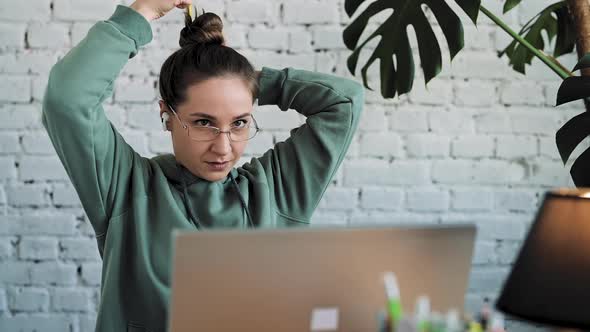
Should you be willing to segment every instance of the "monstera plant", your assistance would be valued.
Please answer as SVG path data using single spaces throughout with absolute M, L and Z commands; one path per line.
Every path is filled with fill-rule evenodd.
M 567 162 L 575 148 L 587 137 L 590 135 L 590 112 L 586 111 L 574 117 L 565 123 L 556 133 L 556 141 L 560 155 L 564 164 Z M 573 76 L 565 79 L 562 83 L 558 91 L 557 98 L 557 105 L 584 98 L 590 97 L 590 76 Z M 590 162 L 590 149 L 586 149 L 582 154 L 580 154 L 571 167 L 570 173 L 575 184 L 580 187 L 588 187 L 590 183 L 590 175 L 588 169 Z M 577 64 L 574 70 L 582 70 L 590 68 L 590 54 L 586 54 Z
M 426 83 L 437 76 L 442 68 L 442 50 L 427 15 L 429 11 L 440 27 L 448 46 L 451 60 L 464 48 L 463 21 L 449 4 L 450 0 L 345 0 L 345 11 L 349 17 L 355 17 L 342 33 L 345 46 L 352 51 L 347 60 L 348 70 L 355 76 L 361 51 L 375 38 L 380 37 L 379 42 L 361 68 L 361 77 L 366 88 L 373 90 L 368 84 L 367 75 L 369 69 L 378 58 L 380 74 L 380 92 L 385 99 L 411 92 L 414 80 L 415 65 L 407 29 L 410 25 L 415 32 L 422 71 Z M 558 104 L 590 96 L 590 56 L 583 57 L 590 49 L 590 0 L 561 0 L 547 7 L 527 22 L 518 33 L 481 4 L 481 0 L 453 0 L 459 9 L 464 12 L 472 23 L 476 24 L 480 13 L 484 14 L 514 39 L 498 56 L 508 56 L 510 67 L 524 75 L 527 66 L 535 56 L 564 80 L 558 92 Z M 573 151 L 590 133 L 590 113 L 586 112 L 569 120 L 556 134 L 556 143 L 563 162 L 567 162 Z M 584 171 L 590 164 L 590 148 L 576 159 L 570 172 L 576 186 L 590 186 L 590 174 L 586 175 Z M 575 76 L 556 59 L 560 56 L 575 51 L 581 60 L 574 70 L 580 69 L 583 77 Z M 386 10 L 394 10 L 365 40 L 360 41 L 361 36 L 368 26 L 369 20 Z M 504 0 L 504 14 L 521 4 L 523 0 Z M 545 41 L 555 44 L 550 54 L 545 53 Z M 590 110 L 590 102 L 586 102 L 586 111 Z M 355 16 L 361 7 L 366 4 L 364 9 Z

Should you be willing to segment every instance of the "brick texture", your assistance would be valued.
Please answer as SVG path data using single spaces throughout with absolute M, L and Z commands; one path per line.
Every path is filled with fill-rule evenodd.
M 412 93 L 388 101 L 379 95 L 378 70 L 370 69 L 372 91 L 367 91 L 365 109 L 349 152 L 313 216 L 313 225 L 420 224 L 469 222 L 479 227 L 465 309 L 474 310 L 486 297 L 495 298 L 546 190 L 560 186 L 572 186 L 567 168 L 562 165 L 554 141 L 554 133 L 566 120 L 583 111 L 581 103 L 571 103 L 562 108 L 553 108 L 560 79 L 535 59 L 525 75 L 515 73 L 497 53 L 511 40 L 481 14 L 477 27 L 465 20 L 465 49 L 449 64 L 446 43 L 442 42 L 444 64 L 441 75 L 425 85 L 420 68 L 420 59 L 415 49 L 416 77 Z M 102 266 L 93 234 L 74 189 L 41 124 L 41 105 L 49 71 L 55 62 L 81 41 L 95 21 L 107 19 L 118 3 L 131 4 L 131 0 L 34 0 L 0 2 L 0 331 L 65 331 L 86 332 L 94 329 Z M 350 53 L 343 44 L 342 32 L 349 20 L 344 11 L 344 0 L 277 0 L 202 0 L 197 5 L 222 16 L 227 44 L 246 56 L 257 67 L 292 67 L 352 77 L 345 64 Z M 103 105 L 108 118 L 133 148 L 146 157 L 172 152 L 171 136 L 159 128 L 157 79 L 162 63 L 178 46 L 179 31 L 182 26 L 182 13 L 178 10 L 153 23 L 154 41 L 127 64 L 113 85 L 113 94 Z M 255 108 L 255 115 L 263 131 L 249 144 L 241 163 L 258 156 L 289 135 L 289 131 L 306 120 L 295 111 L 281 112 L 275 105 Z M 526 3 L 503 17 L 516 30 L 552 0 Z M 482 0 L 489 9 L 500 14 L 503 1 Z M 575 62 L 575 56 L 565 56 L 562 62 L 570 69 Z M 514 324 L 514 331 L 527 330 L 527 324 Z

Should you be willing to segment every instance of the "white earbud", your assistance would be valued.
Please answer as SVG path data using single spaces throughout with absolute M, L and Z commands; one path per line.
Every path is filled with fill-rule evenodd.
M 167 131 L 167 123 L 169 119 L 170 116 L 169 115 L 167 112 L 163 112 L 161 116 L 162 122 L 162 127 L 164 131 Z

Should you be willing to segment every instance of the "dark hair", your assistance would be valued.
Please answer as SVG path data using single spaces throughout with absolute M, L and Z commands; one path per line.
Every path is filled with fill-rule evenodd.
M 199 15 L 193 22 L 189 15 L 185 13 L 185 27 L 181 30 L 179 44 L 181 48 L 168 57 L 162 66 L 159 78 L 159 92 L 163 100 L 174 108 L 185 101 L 187 88 L 192 85 L 214 77 L 231 76 L 236 76 L 243 79 L 247 84 L 252 94 L 254 102 L 258 92 L 258 83 L 255 71 L 250 62 L 242 55 L 230 47 L 225 46 L 225 40 L 222 32 L 223 24 L 219 16 L 210 12 Z

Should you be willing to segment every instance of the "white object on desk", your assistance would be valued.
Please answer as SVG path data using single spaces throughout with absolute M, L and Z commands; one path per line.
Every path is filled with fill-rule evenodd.
M 338 324 L 339 312 L 338 308 L 316 308 L 312 310 L 312 315 L 310 329 L 312 331 L 338 331 Z

